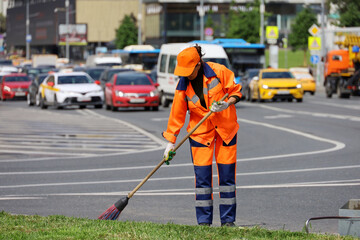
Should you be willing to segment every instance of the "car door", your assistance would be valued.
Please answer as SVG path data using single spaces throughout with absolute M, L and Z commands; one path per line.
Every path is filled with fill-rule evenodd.
M 47 103 L 52 104 L 54 103 L 55 91 L 54 86 L 55 88 L 55 77 L 50 75 L 45 83 L 44 90 L 44 95 Z

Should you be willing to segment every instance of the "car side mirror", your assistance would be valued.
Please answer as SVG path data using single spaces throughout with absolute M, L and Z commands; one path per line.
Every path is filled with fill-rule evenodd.
M 159 83 L 155 83 L 154 85 L 156 88 L 160 86 L 160 84 Z
M 99 80 L 95 80 L 95 84 L 100 85 L 100 81 Z
M 257 81 L 260 79 L 258 78 L 260 77 L 256 76 L 252 78 L 252 80 Z
M 108 87 L 112 87 L 112 83 L 108 82 L 110 83 L 106 83 L 105 86 Z
M 51 87 L 55 86 L 54 85 L 54 82 L 47 82 L 47 85 Z

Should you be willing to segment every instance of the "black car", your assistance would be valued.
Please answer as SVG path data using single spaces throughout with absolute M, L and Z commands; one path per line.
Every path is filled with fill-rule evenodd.
M 125 68 L 106 68 L 102 73 L 99 80 L 102 88 L 105 89 L 105 84 L 111 80 L 114 75 L 114 74 L 127 71 L 134 71 L 136 70 Z
M 250 99 L 250 91 L 249 84 L 253 77 L 257 76 L 259 74 L 260 68 L 250 68 L 245 71 L 244 75 L 241 80 L 242 82 L 242 90 L 241 90 L 244 100 L 245 98 L 248 102 Z
M 49 73 L 47 72 L 54 71 L 55 69 L 55 68 L 51 66 L 42 66 L 40 67 L 31 67 L 24 70 L 26 71 L 24 71 L 31 79 L 35 79 L 37 75 L 44 73 Z
M 38 90 L 40 85 L 48 75 L 47 73 L 40 73 L 42 74 L 38 74 L 35 78 L 31 80 L 31 83 L 28 90 L 27 101 L 27 102 L 29 106 L 33 106 L 34 104 L 39 105 L 39 101 L 37 101 Z

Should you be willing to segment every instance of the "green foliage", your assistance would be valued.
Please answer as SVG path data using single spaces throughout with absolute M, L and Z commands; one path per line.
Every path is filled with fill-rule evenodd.
M 289 45 L 294 49 L 299 49 L 306 50 L 308 47 L 308 37 L 311 36 L 308 30 L 313 24 L 317 24 L 317 22 L 316 15 L 308 8 L 304 8 L 296 17 L 293 24 L 291 26 L 291 32 L 289 35 Z
M 119 27 L 116 31 L 116 36 L 115 43 L 117 48 L 122 50 L 125 46 L 137 44 L 137 32 L 138 32 L 135 19 L 133 16 L 125 15 Z
M 109 239 L 132 239 L 140 240 L 147 239 L 170 240 L 205 239 L 220 240 L 241 239 L 266 240 L 264 239 L 291 240 L 296 240 L 300 239 L 307 240 L 335 240 L 356 239 L 348 236 L 345 237 L 335 235 L 313 234 L 307 234 L 303 232 L 292 232 L 281 230 L 272 231 L 258 227 L 237 227 L 233 228 L 227 227 L 212 227 L 169 224 L 159 224 L 147 222 L 114 221 L 108 220 L 91 220 L 83 218 L 75 218 L 55 215 L 46 217 L 36 216 L 11 215 L 5 212 L 0 212 L 0 240 L 6 240 L 11 239 L 32 240 L 53 239 L 51 240 L 76 239 Z
M 247 11 L 240 11 L 230 10 L 229 17 L 228 32 L 227 30 L 226 37 L 229 38 L 241 38 L 248 42 L 253 43 L 259 42 L 260 38 L 259 34 L 260 24 L 260 9 L 259 11 L 260 4 L 258 0 L 251 3 L 246 5 Z M 233 5 L 234 3 L 230 4 Z
M 343 27 L 356 27 L 360 26 L 360 1 L 358 0 L 328 0 L 328 4 L 326 5 L 330 6 L 329 2 L 330 3 L 332 3 L 337 6 L 340 17 L 340 21 L 339 25 Z

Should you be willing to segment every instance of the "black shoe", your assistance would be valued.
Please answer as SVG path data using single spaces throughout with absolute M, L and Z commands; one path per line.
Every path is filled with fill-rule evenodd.
M 212 224 L 206 223 L 199 223 L 200 226 L 210 226 Z
M 223 226 L 230 227 L 235 227 L 237 226 L 233 223 L 235 222 L 229 222 L 225 223 L 223 223 L 221 224 L 222 228 Z

